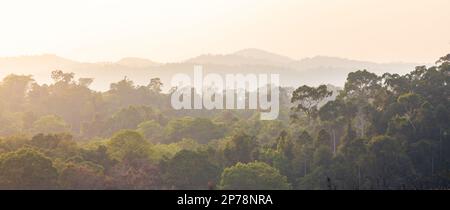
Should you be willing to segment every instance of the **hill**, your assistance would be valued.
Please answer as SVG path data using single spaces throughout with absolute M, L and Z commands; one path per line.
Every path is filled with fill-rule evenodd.
M 77 77 L 84 77 L 95 78 L 92 88 L 98 90 L 105 90 L 109 88 L 110 83 L 118 81 L 126 76 L 137 83 L 142 85 L 146 84 L 154 77 L 160 77 L 164 83 L 169 84 L 172 76 L 177 73 L 192 74 L 194 65 L 203 65 L 205 73 L 212 72 L 222 74 L 235 73 L 279 73 L 282 85 L 287 86 L 330 84 L 342 87 L 349 72 L 361 69 L 365 69 L 380 74 L 387 72 L 403 74 L 413 70 L 415 66 L 425 64 L 411 63 L 378 63 L 334 57 L 319 56 L 297 60 L 288 57 L 257 49 L 245 49 L 231 54 L 219 55 L 207 54 L 195 57 L 179 63 L 159 63 L 147 59 L 130 57 L 114 62 L 90 63 L 80 62 L 49 54 L 32 56 L 6 57 L 0 59 L 0 79 L 10 73 L 21 74 L 32 74 L 39 83 L 51 83 L 50 75 L 51 71 L 58 69 L 68 72 L 74 72 Z M 166 89 L 170 88 L 166 85 Z

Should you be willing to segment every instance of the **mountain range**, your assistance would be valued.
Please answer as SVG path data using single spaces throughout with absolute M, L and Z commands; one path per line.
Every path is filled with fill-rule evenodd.
M 116 82 L 126 77 L 132 80 L 137 84 L 142 85 L 148 84 L 151 78 L 158 77 L 166 84 L 170 84 L 170 80 L 175 73 L 183 73 L 192 75 L 194 65 L 202 65 L 205 73 L 231 74 L 266 73 L 279 73 L 282 86 L 291 86 L 296 87 L 305 84 L 309 85 L 330 84 L 343 87 L 348 73 L 356 70 L 365 69 L 380 75 L 385 72 L 404 74 L 413 70 L 417 66 L 430 64 L 416 63 L 378 63 L 334 57 L 318 56 L 299 60 L 257 49 L 246 49 L 229 54 L 205 54 L 178 63 L 161 63 L 141 58 L 124 58 L 116 62 L 100 62 L 94 63 L 80 62 L 49 54 L 32 56 L 4 57 L 0 59 L 0 79 L 10 73 L 32 75 L 38 83 L 51 83 L 50 72 L 56 69 L 75 73 L 76 77 L 83 77 L 94 78 L 94 82 L 90 87 L 96 90 L 108 90 L 111 82 Z M 164 85 L 168 89 L 171 85 Z

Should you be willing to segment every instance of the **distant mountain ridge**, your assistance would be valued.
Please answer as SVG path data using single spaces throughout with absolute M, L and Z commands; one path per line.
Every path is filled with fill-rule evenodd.
M 253 49 L 247 49 L 241 50 L 231 54 L 221 55 L 217 55 L 207 54 L 192 58 L 185 62 L 192 63 L 208 64 L 229 65 L 254 65 L 277 66 L 281 66 L 288 67 L 296 62 L 294 60 L 285 56 L 283 56 L 265 51 L 252 48 Z
M 198 56 L 179 63 L 160 63 L 146 59 L 133 57 L 124 58 L 116 62 L 102 62 L 94 63 L 80 62 L 49 54 L 33 56 L 0 57 L 0 79 L 10 73 L 21 74 L 31 74 L 40 83 L 51 83 L 50 74 L 53 70 L 58 69 L 68 72 L 74 72 L 77 77 L 86 77 L 95 78 L 92 88 L 98 90 L 107 90 L 111 82 L 116 82 L 126 76 L 141 85 L 147 84 L 154 77 L 160 77 L 165 84 L 170 84 L 171 77 L 177 73 L 192 73 L 194 65 L 203 65 L 205 72 L 212 72 L 221 74 L 232 73 L 276 73 L 280 74 L 282 86 L 289 86 L 331 84 L 342 87 L 348 73 L 361 69 L 366 69 L 378 74 L 388 72 L 404 74 L 413 70 L 415 66 L 428 64 L 412 63 L 379 63 L 324 56 L 319 56 L 297 60 L 288 57 L 257 49 L 244 49 L 231 54 L 219 55 L 207 54 Z
M 160 64 L 147 59 L 132 57 L 127 57 L 122 59 L 115 63 L 117 64 L 129 67 L 143 68 L 148 67 L 152 67 L 160 65 Z

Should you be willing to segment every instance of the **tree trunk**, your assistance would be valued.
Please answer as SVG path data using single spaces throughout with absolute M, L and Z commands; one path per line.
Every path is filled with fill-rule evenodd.
M 360 167 L 358 164 L 358 183 L 357 188 L 359 191 L 360 187 L 361 173 Z
M 434 158 L 432 154 L 431 159 L 431 175 L 433 178 L 434 174 Z
M 332 130 L 333 144 L 333 153 L 335 156 L 336 152 L 336 135 L 334 127 Z
M 304 176 L 306 176 L 307 172 L 307 164 L 306 166 L 307 162 L 305 157 L 304 164 Z
M 439 168 L 441 168 L 442 161 L 444 161 L 443 155 L 442 152 L 442 126 L 440 126 L 439 133 Z

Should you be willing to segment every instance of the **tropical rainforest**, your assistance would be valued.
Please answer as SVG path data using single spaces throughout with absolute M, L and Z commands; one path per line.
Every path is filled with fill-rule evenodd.
M 345 84 L 341 87 L 322 85 L 317 87 L 303 86 L 292 88 L 280 86 L 280 114 L 278 120 L 260 121 L 258 110 L 174 110 L 170 104 L 170 92 L 162 92 L 163 82 L 157 78 L 149 78 L 149 85 L 136 85 L 127 78 L 111 84 L 108 91 L 96 91 L 89 88 L 93 78 L 77 78 L 73 73 L 56 70 L 50 75 L 53 80 L 52 84 L 37 84 L 31 75 L 8 75 L 0 83 L 0 189 L 86 189 L 217 190 L 393 190 L 420 189 L 450 189 L 450 87 L 450 54 L 439 59 L 433 67 L 419 66 L 404 75 L 386 73 L 380 76 L 365 70 L 356 70 L 348 75 Z

